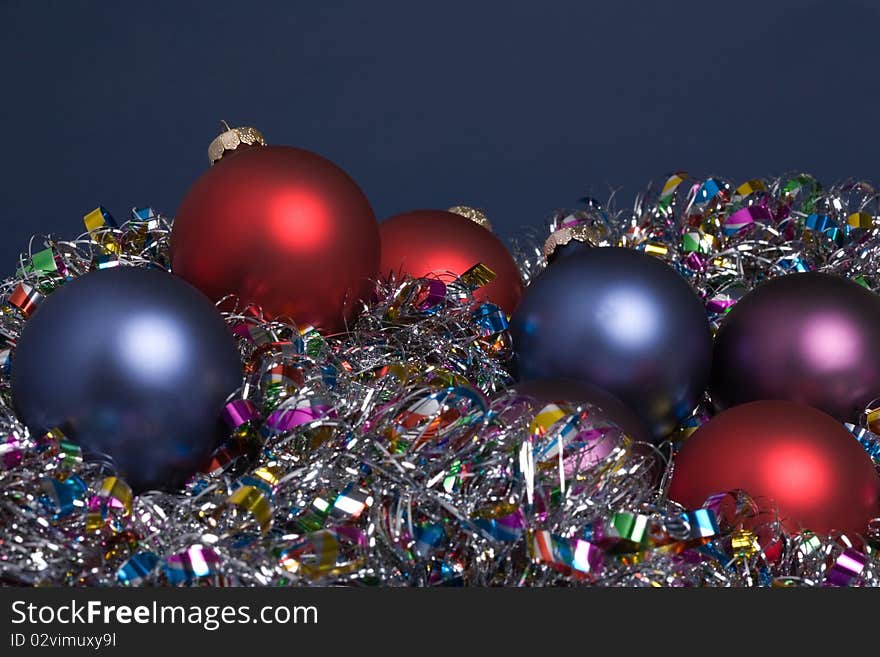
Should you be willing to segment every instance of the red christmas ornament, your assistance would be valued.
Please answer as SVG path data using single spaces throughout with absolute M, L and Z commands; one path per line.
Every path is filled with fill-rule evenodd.
M 234 129 L 217 138 L 209 151 L 212 160 L 218 160 L 189 190 L 180 206 L 173 227 L 170 245 L 173 271 L 216 300 L 228 294 L 237 295 L 241 302 L 258 304 L 268 317 L 287 316 L 300 325 L 312 325 L 326 333 L 343 329 L 358 299 L 369 293 L 379 265 L 379 234 L 375 216 L 364 193 L 344 171 L 325 158 L 303 149 L 281 146 L 264 146 L 244 140 L 248 129 Z
M 700 507 L 711 494 L 741 489 L 749 493 L 763 510 L 770 511 L 777 507 L 784 527 L 791 532 L 807 529 L 824 534 L 836 529 L 851 535 L 865 533 L 869 520 L 880 513 L 880 480 L 870 458 L 851 433 L 832 417 L 810 407 L 789 401 L 758 401 L 737 406 L 720 413 L 699 429 L 688 439 L 677 456 L 669 497 L 689 508 Z
M 493 281 L 477 289 L 475 293 L 476 299 L 492 301 L 509 314 L 515 309 L 522 292 L 520 275 L 516 264 L 504 245 L 491 231 L 471 219 L 456 213 L 437 210 L 417 210 L 393 216 L 379 223 L 381 242 L 381 273 L 419 277 L 435 276 L 447 282 L 456 278 L 478 263 L 482 263 L 497 275 Z

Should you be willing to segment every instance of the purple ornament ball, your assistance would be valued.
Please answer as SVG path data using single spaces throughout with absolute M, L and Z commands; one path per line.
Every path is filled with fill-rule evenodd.
M 526 400 L 530 403 L 531 413 L 537 413 L 548 404 L 588 405 L 592 407 L 591 413 L 600 423 L 614 426 L 621 431 L 608 431 L 602 438 L 593 443 L 588 456 L 584 454 L 578 455 L 582 467 L 592 467 L 600 463 L 610 455 L 614 449 L 622 445 L 622 436 L 626 435 L 635 442 L 630 446 L 634 452 L 653 457 L 656 453 L 649 444 L 653 438 L 641 418 L 615 396 L 596 386 L 575 380 L 558 378 L 560 379 L 536 379 L 518 383 L 508 389 L 507 394 L 517 401 Z M 660 461 L 654 459 L 652 468 L 654 477 L 657 482 L 661 474 Z
M 715 339 L 710 392 L 718 410 L 756 400 L 790 400 L 817 408 L 842 421 L 856 421 L 869 402 L 880 395 L 880 359 L 876 356 L 880 342 L 880 296 L 843 277 L 814 272 L 791 274 L 762 283 L 738 302 L 724 319 Z
M 539 405 L 566 402 L 577 404 L 589 404 L 599 409 L 605 418 L 618 427 L 633 440 L 650 443 L 651 438 L 641 419 L 615 396 L 593 385 L 568 379 L 538 379 L 518 383 L 510 388 L 509 392 L 516 396 L 532 399 Z

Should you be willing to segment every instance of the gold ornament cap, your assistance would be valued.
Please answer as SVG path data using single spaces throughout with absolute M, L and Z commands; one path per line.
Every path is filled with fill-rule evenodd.
M 217 163 L 228 153 L 242 147 L 259 146 L 265 146 L 266 142 L 261 132 L 253 127 L 239 127 L 231 128 L 225 120 L 220 122 L 222 132 L 209 144 L 208 153 L 211 166 Z
M 579 224 L 560 228 L 553 232 L 545 241 L 542 249 L 545 260 L 549 262 L 556 250 L 569 243 L 575 241 L 591 247 L 595 247 L 601 245 L 602 241 L 602 237 L 599 231 L 593 227 L 587 225 Z
M 493 230 L 490 222 L 483 210 L 463 205 L 457 205 L 450 208 L 446 211 L 466 217 L 491 232 Z

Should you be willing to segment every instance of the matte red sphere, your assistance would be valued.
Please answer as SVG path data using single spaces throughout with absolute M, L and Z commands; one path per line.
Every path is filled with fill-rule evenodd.
M 496 274 L 496 278 L 490 283 L 478 289 L 475 294 L 476 299 L 492 301 L 509 314 L 515 309 L 522 292 L 521 278 L 515 262 L 503 243 L 492 232 L 463 216 L 451 212 L 435 210 L 417 210 L 397 215 L 380 222 L 381 248 L 381 274 L 386 275 L 392 273 L 396 275 L 407 274 L 414 277 L 436 276 L 447 282 L 460 275 L 478 263 L 484 264 Z
M 677 456 L 669 497 L 691 509 L 701 506 L 708 496 L 738 488 L 747 491 L 763 509 L 770 510 L 775 502 L 784 526 L 789 531 L 808 529 L 823 534 L 835 529 L 851 534 L 864 534 L 869 520 L 880 513 L 880 480 L 870 458 L 852 434 L 831 416 L 807 406 L 789 401 L 757 401 L 734 407 L 717 415 L 695 432 L 686 442 Z
M 369 293 L 379 265 L 379 228 L 370 204 L 358 185 L 341 169 L 327 159 L 308 151 L 286 146 L 266 146 L 230 153 L 201 176 L 184 197 L 173 226 L 170 246 L 173 271 L 216 300 L 228 294 L 236 294 L 243 303 L 257 303 L 269 317 L 287 316 L 300 325 L 312 325 L 326 333 L 343 329 L 358 299 Z

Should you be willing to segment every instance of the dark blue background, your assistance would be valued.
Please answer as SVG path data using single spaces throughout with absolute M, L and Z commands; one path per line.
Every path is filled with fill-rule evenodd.
M 875 179 L 878 129 L 878 13 L 870 1 L 596 2 L 586 0 L 535 2 L 342 2 L 325 0 L 308 2 L 46 2 L 34 0 L 0 3 L 0 60 L 3 68 L 0 116 L 3 132 L 0 262 L 8 273 L 30 234 L 49 231 L 70 238 L 82 230 L 81 215 L 101 203 L 121 219 L 132 206 L 149 204 L 172 215 L 187 188 L 207 165 L 206 148 L 220 119 L 258 126 L 272 143 L 298 145 L 320 152 L 347 169 L 365 190 L 380 218 L 407 209 L 464 203 L 484 207 L 501 233 L 509 234 L 522 224 L 539 224 L 554 207 L 572 207 L 584 193 L 606 199 L 612 186 L 626 205 L 648 180 L 678 169 L 739 179 L 803 169 L 829 181 L 851 176 Z

